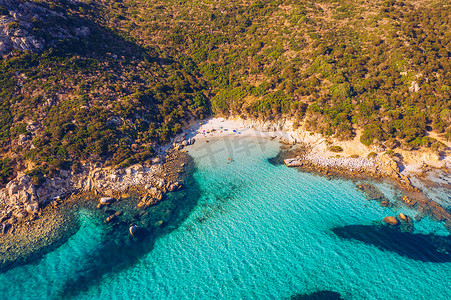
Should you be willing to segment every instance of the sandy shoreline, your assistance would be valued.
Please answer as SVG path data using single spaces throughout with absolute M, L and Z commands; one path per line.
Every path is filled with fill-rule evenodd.
M 368 147 L 359 142 L 359 135 L 351 141 L 340 141 L 330 138 L 324 138 L 319 134 L 306 131 L 301 129 L 294 130 L 291 121 L 281 122 L 275 124 L 268 122 L 263 122 L 248 120 L 236 119 L 212 118 L 208 120 L 199 122 L 184 132 L 184 138 L 207 139 L 225 137 L 232 137 L 236 136 L 265 138 L 272 139 L 276 138 L 288 144 L 302 143 L 311 147 L 311 152 L 305 159 L 324 167 L 340 167 L 352 169 L 361 165 L 367 167 L 375 166 L 375 164 L 384 164 L 388 160 L 394 160 L 384 153 L 389 149 L 383 149 L 372 146 Z M 406 151 L 398 148 L 393 151 L 400 155 L 402 159 L 394 158 L 399 168 L 399 173 L 406 176 L 414 175 L 421 172 L 425 165 L 435 168 L 451 168 L 451 148 L 440 156 L 432 151 L 426 150 Z M 330 151 L 330 146 L 338 146 L 342 148 L 343 152 L 334 152 Z M 369 153 L 376 153 L 377 157 L 373 159 L 367 159 Z

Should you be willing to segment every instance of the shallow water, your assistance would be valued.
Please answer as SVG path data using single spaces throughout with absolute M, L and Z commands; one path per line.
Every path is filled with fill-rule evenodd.
M 415 231 L 402 233 L 380 225 L 385 216 L 403 213 L 414 216 L 415 212 L 404 207 L 384 208 L 374 201 L 367 201 L 352 181 L 332 180 L 269 163 L 267 159 L 278 154 L 278 142 L 243 137 L 239 138 L 212 139 L 209 143 L 200 141 L 188 149 L 198 165 L 194 178 L 201 193 L 186 211 L 187 215 L 168 225 L 148 247 L 143 247 L 140 241 L 128 245 L 129 249 L 141 248 L 120 268 L 105 268 L 98 272 L 92 272 L 97 262 L 106 263 L 105 256 L 98 260 L 95 254 L 110 249 L 119 252 L 120 245 L 105 245 L 105 227 L 87 211 L 80 212 L 82 227 L 69 241 L 34 264 L 18 267 L 0 275 L 0 299 L 51 299 L 63 297 L 82 299 L 104 298 L 121 299 L 281 299 L 323 291 L 349 299 L 451 299 L 451 244 L 448 233 L 441 224 L 426 217 L 414 224 Z M 377 184 L 387 197 L 394 200 L 397 191 L 387 184 Z M 120 255 L 111 255 L 111 260 L 121 260 Z M 83 287 L 76 291 L 78 285 L 72 282 L 83 282 Z M 185 202 L 179 200 L 178 205 L 182 207 Z M 185 192 L 191 195 L 189 187 Z

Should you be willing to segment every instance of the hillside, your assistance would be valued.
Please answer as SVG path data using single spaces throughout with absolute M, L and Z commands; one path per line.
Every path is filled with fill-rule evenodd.
M 31 173 L 37 182 L 63 168 L 79 169 L 80 162 L 91 161 L 111 165 L 123 166 L 152 157 L 158 144 L 168 142 L 190 119 L 207 117 L 211 111 L 216 115 L 272 120 L 287 118 L 295 120 L 300 127 L 343 140 L 353 138 L 359 128 L 363 131 L 360 141 L 366 145 L 375 144 L 391 149 L 398 147 L 409 150 L 428 146 L 440 152 L 446 146 L 432 137 L 447 140 L 451 139 L 451 5 L 438 0 L 390 1 L 297 1 L 287 0 L 265 1 L 173 1 L 88 0 L 80 1 L 18 1 L 0 0 L 2 27 L 0 49 L 4 55 L 0 63 L 1 130 L 3 182 L 14 176 L 14 171 L 35 168 Z M 29 38 L 24 50 L 13 40 L 21 35 Z
M 121 36 L 113 30 L 93 21 L 82 13 L 82 8 L 71 3 L 59 4 L 41 1 L 32 5 L 33 10 L 42 9 L 52 15 L 30 23 L 26 16 L 17 14 L 15 5 L 4 6 L 3 11 L 10 9 L 8 15 L 4 13 L 3 20 L 17 19 L 6 24 L 5 28 L 19 28 L 31 40 L 40 40 L 42 47 L 23 50 L 14 48 L 0 61 L 1 111 L 2 174 L 3 184 L 15 175 L 14 171 L 30 169 L 36 185 L 61 169 L 71 169 L 76 173 L 83 162 L 99 162 L 108 165 L 124 166 L 153 157 L 157 143 L 168 142 L 170 137 L 181 129 L 183 120 L 192 117 L 202 118 L 208 113 L 205 96 L 199 92 L 203 87 L 203 82 L 180 68 L 177 61 L 163 56 L 153 49 L 143 49 L 130 38 Z M 102 14 L 94 5 L 89 5 L 90 13 Z M 54 32 L 65 32 L 64 37 Z

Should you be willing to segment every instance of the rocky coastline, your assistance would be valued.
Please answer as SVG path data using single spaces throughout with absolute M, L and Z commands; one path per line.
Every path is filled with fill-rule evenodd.
M 381 206 L 404 205 L 417 211 L 415 219 L 419 220 L 424 216 L 431 216 L 435 221 L 444 222 L 445 227 L 451 232 L 451 213 L 444 207 L 432 199 L 429 199 L 421 189 L 413 184 L 410 176 L 402 174 L 396 161 L 385 155 L 382 155 L 370 158 L 352 157 L 340 158 L 342 157 L 333 157 L 325 158 L 320 155 L 313 153 L 308 146 L 304 145 L 299 148 L 292 150 L 280 150 L 288 152 L 281 156 L 289 157 L 282 160 L 287 167 L 293 167 L 305 172 L 314 172 L 329 179 L 336 178 L 343 178 L 357 182 L 356 187 L 364 193 L 369 200 L 377 200 Z M 396 204 L 392 203 L 373 185 L 367 182 L 368 179 L 389 182 L 394 185 L 402 192 L 402 196 L 396 199 Z M 410 228 L 412 217 L 401 215 L 395 217 L 389 216 L 383 221 L 390 226 L 397 226 L 400 224 L 407 224 Z M 421 174 L 420 178 L 427 176 L 427 172 Z M 433 171 L 433 167 L 428 170 Z
M 336 178 L 346 178 L 356 182 L 356 188 L 360 189 L 371 200 L 378 200 L 382 206 L 389 206 L 393 204 L 383 197 L 375 197 L 374 186 L 368 183 L 368 179 L 389 181 L 398 186 L 403 195 L 396 201 L 402 205 L 416 209 L 419 213 L 413 218 L 418 219 L 423 215 L 428 215 L 441 222 L 451 231 L 451 214 L 447 209 L 435 201 L 428 198 L 418 186 L 412 183 L 412 175 L 402 171 L 405 167 L 399 157 L 380 152 L 370 156 L 337 154 L 329 151 L 324 139 L 304 133 L 294 133 L 287 128 L 285 124 L 262 124 L 255 121 L 240 122 L 216 119 L 213 123 L 203 122 L 195 124 L 173 140 L 171 145 L 160 149 L 159 156 L 146 164 L 136 164 L 123 169 L 107 168 L 99 164 L 84 164 L 80 172 L 61 171 L 59 175 L 53 178 L 47 178 L 41 186 L 34 185 L 28 175 L 20 174 L 0 191 L 0 252 L 2 256 L 0 263 L 0 271 L 5 266 L 12 266 L 19 256 L 21 261 L 46 252 L 67 240 L 77 229 L 77 219 L 73 213 L 80 204 L 98 211 L 105 224 L 109 224 L 113 227 L 126 226 L 131 237 L 139 226 L 140 219 L 150 207 L 154 207 L 164 200 L 166 194 L 182 189 L 186 169 L 192 167 L 192 160 L 184 149 L 198 139 L 216 137 L 227 134 L 257 135 L 269 139 L 279 138 L 281 145 L 281 151 L 277 157 L 270 159 L 270 163 L 281 164 L 307 172 L 313 172 L 331 179 Z M 408 220 L 413 220 L 410 216 L 398 216 L 385 220 L 391 226 L 396 226 Z M 424 173 L 416 174 L 415 179 L 426 177 L 426 173 L 438 169 L 430 165 Z M 166 221 L 154 219 L 156 227 L 164 225 Z M 449 175 L 446 163 L 442 169 Z M 238 129 L 229 131 L 226 127 Z
M 98 164 L 91 165 L 87 164 L 83 166 L 83 171 L 75 174 L 62 170 L 59 175 L 53 178 L 47 178 L 41 186 L 34 185 L 29 175 L 20 174 L 0 191 L 0 271 L 5 271 L 13 267 L 37 258 L 62 244 L 77 231 L 78 225 L 77 211 L 82 207 L 95 212 L 102 221 L 114 227 L 126 226 L 127 227 L 136 226 L 141 216 L 150 207 L 155 206 L 165 199 L 167 193 L 178 191 L 183 188 L 183 182 L 193 167 L 192 159 L 177 146 L 165 150 L 160 157 L 153 159 L 148 165 L 136 164 L 123 169 L 105 168 Z M 164 221 L 159 221 L 159 226 L 164 225 Z

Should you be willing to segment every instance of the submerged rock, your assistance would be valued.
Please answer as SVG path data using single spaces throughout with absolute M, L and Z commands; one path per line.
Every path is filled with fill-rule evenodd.
M 159 200 L 152 197 L 148 195 L 145 195 L 140 201 L 137 205 L 137 208 L 142 208 L 151 206 L 156 204 L 160 201 Z
M 105 223 L 109 223 L 110 222 L 114 219 L 115 219 L 116 215 L 114 214 L 109 216 L 108 216 L 105 221 Z
M 371 184 L 367 183 L 361 183 L 357 185 L 357 188 L 361 190 L 365 195 L 368 201 L 369 200 L 375 200 L 381 202 L 381 204 L 386 204 L 387 207 L 389 203 L 389 201 L 385 197 L 383 193 L 375 186 Z

